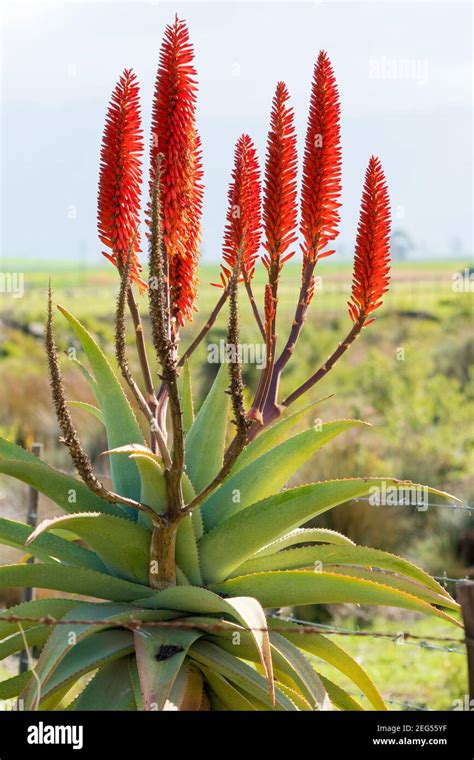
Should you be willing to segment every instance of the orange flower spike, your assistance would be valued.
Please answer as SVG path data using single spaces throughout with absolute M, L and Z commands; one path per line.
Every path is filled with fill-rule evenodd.
M 150 189 L 154 181 L 158 154 L 163 154 L 161 173 L 161 194 L 163 221 L 163 234 L 168 260 L 171 308 L 180 325 L 192 318 L 196 293 L 203 195 L 201 149 L 201 143 L 196 128 L 196 104 L 197 94 L 196 71 L 193 65 L 194 55 L 186 23 L 176 17 L 174 23 L 167 26 L 160 54 L 160 60 L 156 79 L 152 118 Z
M 321 50 L 314 68 L 308 125 L 304 153 L 301 214 L 301 231 L 303 238 L 302 250 L 304 261 L 315 261 L 319 258 L 330 255 L 333 251 L 322 251 L 326 246 L 337 237 L 338 233 L 341 186 L 340 108 L 337 85 L 331 64 L 326 53 Z
M 125 70 L 113 92 L 107 114 L 102 142 L 98 200 L 98 232 L 100 240 L 111 252 L 102 252 L 116 267 L 125 262 L 129 250 L 133 244 L 131 260 L 131 280 L 137 283 L 141 291 L 148 286 L 140 279 L 141 267 L 138 257 L 140 250 L 140 239 L 138 229 L 140 218 L 140 192 L 142 176 L 142 166 L 141 162 L 143 151 L 139 97 L 139 85 L 135 74 L 130 70 Z
M 228 194 L 229 205 L 226 218 L 227 222 L 224 235 L 223 256 L 225 263 L 222 267 L 222 283 L 225 287 L 240 253 L 241 261 L 241 273 L 248 282 L 253 276 L 260 243 L 261 227 L 260 171 L 255 147 L 250 137 L 244 133 L 237 141 L 235 151 L 235 162 Z
M 273 262 L 276 268 L 275 276 L 277 276 L 284 262 L 291 258 L 294 252 L 285 255 L 288 249 L 297 239 L 295 232 L 297 221 L 297 156 L 293 109 L 288 107 L 289 94 L 285 82 L 279 82 L 274 96 L 268 137 L 263 200 L 263 220 L 265 235 L 263 246 L 266 252 L 262 258 L 264 264 L 268 270 Z
M 351 300 L 348 303 L 350 316 L 353 322 L 363 320 L 364 326 L 370 324 L 375 318 L 367 320 L 367 316 L 382 305 L 383 296 L 389 288 L 390 274 L 390 201 L 384 173 L 379 159 L 372 155 L 366 172 L 356 242 Z

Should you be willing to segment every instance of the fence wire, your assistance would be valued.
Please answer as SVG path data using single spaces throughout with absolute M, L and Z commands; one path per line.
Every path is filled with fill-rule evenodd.
M 466 638 L 452 638 L 444 636 L 430 636 L 414 634 L 407 631 L 394 632 L 372 631 L 362 631 L 310 622 L 291 617 L 282 617 L 278 615 L 271 615 L 272 620 L 282 620 L 283 626 L 273 625 L 269 632 L 293 634 L 308 634 L 323 633 L 327 635 L 350 636 L 390 640 L 395 643 L 410 644 L 425 649 L 434 649 L 448 653 L 464 653 L 462 649 L 451 647 L 434 647 L 426 642 L 441 642 L 459 645 L 468 643 Z M 15 624 L 30 623 L 51 626 L 62 625 L 77 626 L 81 625 L 94 626 L 122 627 L 134 631 L 139 631 L 145 628 L 159 628 L 202 629 L 209 632 L 229 632 L 229 622 L 207 623 L 203 621 L 195 622 L 184 619 L 162 621 L 142 620 L 132 617 L 121 619 L 59 619 L 49 615 L 41 617 L 20 616 L 12 614 L 7 616 L 0 616 L 0 621 Z M 235 623 L 230 623 L 236 631 L 247 632 L 267 632 L 268 628 L 243 626 Z M 299 628 L 284 626 L 284 622 L 297 624 Z

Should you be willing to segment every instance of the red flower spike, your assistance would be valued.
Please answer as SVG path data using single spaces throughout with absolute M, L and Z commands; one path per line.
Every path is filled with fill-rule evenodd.
M 160 54 L 160 60 L 156 79 L 152 118 L 150 189 L 154 181 L 158 154 L 163 154 L 161 173 L 161 196 L 163 220 L 163 234 L 169 265 L 171 308 L 180 325 L 192 318 L 196 293 L 203 195 L 201 151 L 201 143 L 195 126 L 197 90 L 196 71 L 193 65 L 194 55 L 186 23 L 176 17 L 173 24 L 167 26 Z
M 295 232 L 297 221 L 297 156 L 293 109 L 288 107 L 289 94 L 285 82 L 278 82 L 274 98 L 268 137 L 263 204 L 263 219 L 265 234 L 264 246 L 266 253 L 262 258 L 264 264 L 268 269 L 273 261 L 280 270 L 284 262 L 291 258 L 294 252 L 284 255 L 288 249 L 297 239 Z
M 142 175 L 141 160 L 143 149 L 139 100 L 139 85 L 135 74 L 130 70 L 125 70 L 113 92 L 107 114 L 102 142 L 98 200 L 98 232 L 101 242 L 110 249 L 112 253 L 102 252 L 116 266 L 125 262 L 130 249 L 133 245 L 130 270 L 132 281 L 136 282 L 141 290 L 146 289 L 147 285 L 140 279 L 141 267 L 137 254 L 141 251 L 138 228 L 140 217 L 140 191 Z
M 223 254 L 226 265 L 222 265 L 223 282 L 227 283 L 231 273 L 238 259 L 239 253 L 241 257 L 241 273 L 248 282 L 253 276 L 260 243 L 261 227 L 260 172 L 256 150 L 250 137 L 244 133 L 237 141 L 235 151 L 235 162 L 228 194 L 229 205 L 226 218 L 227 222 L 224 235 Z
M 338 232 L 341 185 L 340 109 L 337 85 L 331 64 L 326 52 L 320 51 L 314 70 L 303 166 L 301 231 L 303 238 L 302 250 L 304 261 L 315 261 L 321 256 L 320 252 L 337 237 Z
M 384 173 L 379 159 L 372 155 L 366 172 L 356 242 L 351 300 L 348 302 L 349 314 L 353 322 L 363 319 L 365 327 L 374 319 L 366 320 L 367 316 L 382 305 L 383 295 L 388 291 L 390 278 L 390 201 Z

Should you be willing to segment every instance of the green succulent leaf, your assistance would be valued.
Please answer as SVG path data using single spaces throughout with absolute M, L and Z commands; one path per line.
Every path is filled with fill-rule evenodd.
M 131 458 L 136 464 L 140 473 L 141 483 L 141 494 L 140 498 L 141 502 L 149 506 L 158 514 L 164 514 L 167 509 L 167 491 L 165 478 L 162 466 L 155 455 L 150 456 L 146 454 L 136 453 L 132 453 Z
M 176 561 L 191 583 L 198 586 L 202 585 L 203 582 L 200 570 L 200 563 L 198 549 L 192 515 L 187 515 L 180 523 L 178 527 L 176 539 Z
M 269 710 L 274 706 L 268 691 L 268 686 L 265 678 L 249 665 L 228 653 L 218 646 L 208 641 L 198 640 L 191 648 L 189 654 L 191 658 L 208 670 L 216 672 L 230 681 L 240 689 L 261 701 Z M 275 709 L 292 710 L 296 709 L 294 705 L 277 687 L 275 693 Z
M 141 620 L 153 619 L 164 620 L 174 617 L 174 613 L 169 611 L 158 612 L 140 611 L 127 604 L 105 604 L 81 602 L 76 601 L 75 606 L 66 613 L 62 619 L 71 623 L 56 626 L 47 641 L 38 661 L 36 668 L 37 679 L 31 683 L 29 688 L 25 694 L 25 708 L 29 709 L 37 701 L 38 693 L 38 680 L 41 685 L 39 691 L 43 696 L 47 693 L 46 688 L 50 681 L 54 677 L 54 683 L 58 684 L 65 680 L 61 675 L 65 669 L 63 663 L 76 649 L 80 644 L 85 644 L 86 640 L 95 639 L 98 634 L 108 628 L 112 628 L 119 621 L 125 621 L 130 618 Z M 128 631 L 120 630 L 109 632 L 128 633 Z M 83 623 L 72 622 L 76 620 L 88 621 Z M 101 667 L 100 661 L 95 667 Z M 55 676 L 59 669 L 59 676 Z M 87 652 L 92 651 L 88 647 Z
M 327 693 L 319 677 L 309 661 L 297 646 L 295 646 L 288 640 L 276 633 L 271 633 L 270 638 L 273 658 L 278 654 L 278 667 L 275 661 L 275 667 L 282 669 L 293 679 L 298 687 L 314 709 L 321 710 L 330 710 L 331 708 Z
M 192 388 L 191 374 L 189 364 L 190 363 L 186 360 L 178 379 L 178 387 L 180 396 L 184 430 L 187 434 L 191 428 L 194 421 L 194 412 Z
M 288 439 L 288 435 L 295 425 L 307 418 L 311 410 L 329 397 L 327 396 L 309 404 L 292 414 L 281 419 L 259 434 L 244 450 L 240 455 L 233 469 L 233 474 L 235 474 L 249 464 Z
M 52 616 L 59 619 L 77 604 L 76 600 L 58 599 L 42 599 L 23 603 L 9 608 L 0 614 L 0 659 L 4 658 L 12 654 L 23 650 L 25 638 L 29 647 L 43 645 L 53 630 L 51 625 L 33 622 L 32 620 L 22 620 L 22 618 L 39 618 L 47 616 Z M 8 617 L 15 616 L 19 619 L 18 623 L 2 621 L 1 617 Z
M 283 673 L 285 684 L 300 691 L 310 709 L 315 710 L 326 710 L 331 709 L 327 696 L 320 679 L 311 664 L 298 648 L 289 641 L 273 632 L 270 636 L 272 658 L 276 676 L 281 683 Z M 250 643 L 250 634 L 246 631 L 240 632 L 238 645 L 232 638 L 232 630 L 218 632 L 211 640 L 231 655 L 253 662 L 257 662 L 255 652 Z
M 0 460 L 4 459 L 17 461 L 18 462 L 22 462 L 47 465 L 41 459 L 22 447 L 5 439 L 0 437 Z
M 125 456 L 135 462 L 139 471 L 141 484 L 140 495 L 140 501 L 148 506 L 158 514 L 162 514 L 166 512 L 167 508 L 167 493 L 166 482 L 162 464 L 162 458 L 153 453 L 151 449 L 144 445 L 138 444 L 130 444 L 111 449 L 103 453 L 114 456 L 119 455 Z
M 403 489 L 407 487 L 407 482 L 390 479 L 360 478 L 340 480 L 326 481 L 298 487 L 265 499 L 230 517 L 204 536 L 199 543 L 203 578 L 209 583 L 222 580 L 241 564 L 252 557 L 257 551 L 279 537 L 328 510 L 352 499 L 369 495 L 372 488 L 379 488 L 384 484 Z
M 0 641 L 0 661 L 9 656 L 25 649 L 25 639 L 28 647 L 38 646 L 42 646 L 51 632 L 50 626 L 44 625 L 37 625 L 31 627 L 23 633 L 20 631 L 11 635 L 6 639 Z
M 252 504 L 280 491 L 281 489 L 303 464 L 315 454 L 326 443 L 341 433 L 356 426 L 363 426 L 367 424 L 357 420 L 340 420 L 325 423 L 322 429 L 310 429 L 287 440 L 263 455 L 227 479 L 224 484 L 211 495 L 201 507 L 206 532 L 210 531 L 233 515 L 247 508 Z M 239 494 L 238 500 L 234 498 L 235 492 Z
M 299 711 L 308 711 L 313 712 L 313 708 L 300 691 L 284 682 L 281 680 L 277 680 L 278 688 L 292 701 Z
M 49 599 L 41 599 L 28 601 L 8 608 L 0 613 L 0 640 L 18 631 L 18 624 L 4 620 L 11 616 L 15 616 L 20 619 L 22 627 L 25 630 L 37 624 L 29 620 L 23 620 L 23 618 L 39 618 L 49 615 L 56 618 L 60 618 L 79 603 L 75 600 L 58 598 L 53 598 Z
M 324 686 L 333 705 L 334 706 L 343 711 L 363 711 L 363 707 L 346 691 L 323 675 L 319 674 L 319 676 Z
M 23 690 L 28 684 L 32 676 L 32 671 L 27 671 L 20 674 L 4 680 L 0 681 L 0 699 L 10 699 L 16 697 L 18 697 Z
M 263 607 L 280 607 L 313 604 L 355 603 L 369 605 L 378 605 L 404 608 L 435 615 L 456 625 L 460 625 L 455 619 L 418 598 L 410 594 L 382 584 L 341 574 L 303 570 L 288 570 L 284 571 L 265 572 L 234 578 L 214 586 L 215 591 L 232 595 L 237 594 L 252 596 L 259 600 Z
M 333 565 L 341 566 L 348 565 L 379 568 L 412 578 L 432 590 L 450 600 L 448 592 L 424 571 L 409 561 L 387 552 L 363 546 L 314 546 L 289 549 L 272 555 L 249 560 L 242 564 L 232 575 L 241 575 L 272 570 L 279 570 L 313 568 L 317 565 L 321 568 L 327 568 Z
M 27 587 L 42 588 L 96 597 L 102 599 L 120 602 L 130 601 L 147 596 L 153 592 L 149 587 L 134 583 L 86 568 L 80 568 L 58 564 L 39 564 L 9 565 L 0 566 L 0 587 Z
M 203 669 L 207 681 L 212 690 L 220 702 L 224 705 L 227 710 L 234 711 L 252 711 L 256 710 L 255 704 L 242 693 L 238 688 L 225 678 L 221 674 L 210 669 Z
M 22 457 L 9 459 L 0 458 L 0 473 L 13 477 L 31 486 L 52 500 L 67 513 L 90 511 L 100 512 L 117 515 L 124 515 L 124 511 L 121 507 L 107 502 L 91 492 L 83 482 L 57 471 L 35 457 L 28 461 Z
M 204 692 L 203 693 L 204 685 L 202 673 L 195 665 L 191 665 L 189 660 L 186 660 L 179 671 L 168 697 L 167 704 L 170 710 L 196 711 L 200 709 L 203 700 Z
M 89 544 L 113 573 L 119 575 L 125 579 L 146 585 L 148 581 L 148 560 L 150 541 L 150 535 L 149 531 L 128 519 L 97 513 L 77 513 L 77 514 L 58 517 L 43 521 L 31 534 L 28 539 L 27 546 L 34 545 L 38 536 L 43 539 L 45 531 L 56 529 L 66 529 Z
M 43 683 L 39 694 L 39 709 L 52 709 L 62 697 L 79 678 L 96 669 L 100 668 L 133 652 L 133 636 L 130 631 L 118 630 L 101 631 L 82 641 L 75 644 L 65 656 L 61 663 L 61 667 L 56 669 L 46 683 Z M 34 699 L 32 706 L 38 704 L 37 693 L 33 691 Z M 33 678 L 31 685 L 35 683 Z
M 228 374 L 227 367 L 224 363 L 219 370 L 213 384 L 196 417 L 186 437 L 185 445 L 186 451 L 186 470 L 196 492 L 200 491 L 211 482 L 222 466 L 230 401 L 227 391 L 228 383 Z
M 353 546 L 355 542 L 338 532 L 330 529 L 310 528 L 297 528 L 265 546 L 256 553 L 257 558 L 275 554 L 279 551 L 293 546 L 299 544 L 313 543 L 315 542 L 349 546 Z
M 144 710 L 163 710 L 178 675 L 182 667 L 190 647 L 202 635 L 202 631 L 189 629 L 175 628 L 167 628 L 159 630 L 138 631 L 134 634 L 136 656 Z
M 105 420 L 102 411 L 97 407 L 92 404 L 86 402 L 78 401 L 69 401 L 69 405 L 74 408 L 87 412 L 93 416 L 101 422 L 105 427 Z
M 133 445 L 118 448 L 107 452 L 112 455 L 123 454 L 129 456 L 136 461 L 139 471 L 141 480 L 141 492 L 140 501 L 150 507 L 158 514 L 164 514 L 167 509 L 167 487 L 161 458 L 145 446 Z M 178 527 L 176 543 L 176 559 L 179 566 L 191 583 L 198 585 L 202 584 L 196 534 L 202 536 L 202 526 L 199 519 L 199 515 L 195 513 L 191 516 L 184 518 Z M 185 472 L 182 478 L 183 495 L 186 502 L 190 502 L 194 495 L 194 490 Z M 140 514 L 138 524 L 151 530 L 151 522 L 148 516 Z
M 359 663 L 340 646 L 325 636 L 317 632 L 312 633 L 307 630 L 302 634 L 300 625 L 283 620 L 269 618 L 269 630 L 280 630 L 285 638 L 296 646 L 332 665 L 352 681 L 368 699 L 375 710 L 386 710 L 387 708 L 383 699 L 372 680 Z
M 129 668 L 129 658 L 124 657 L 111 662 L 100 668 L 74 702 L 68 709 L 76 711 L 125 711 L 135 709 L 135 699 L 131 683 Z
M 75 357 L 71 355 L 70 361 L 72 361 L 84 378 L 90 387 L 97 401 L 98 398 L 98 385 L 94 377 L 87 367 L 79 360 Z
M 143 711 L 144 709 L 140 682 L 137 665 L 136 657 L 130 657 L 128 662 L 130 681 L 132 688 L 135 700 L 136 707 L 137 711 Z
M 97 555 L 87 549 L 55 535 L 41 535 L 29 549 L 30 554 L 45 562 L 56 562 L 60 560 L 66 564 L 93 569 L 106 572 L 106 567 Z M 18 522 L 4 518 L 0 518 L 0 544 L 11 546 L 19 549 L 23 548 L 33 532 L 33 528 Z
M 256 599 L 241 597 L 223 598 L 206 589 L 190 586 L 178 586 L 154 593 L 151 598 L 138 600 L 137 605 L 147 608 L 180 610 L 190 614 L 209 615 L 227 615 L 246 628 L 250 629 L 272 693 L 272 668 L 267 623 L 265 613 Z
M 455 611 L 459 611 L 459 606 L 443 589 L 443 594 L 437 593 L 416 581 L 402 576 L 385 571 L 373 568 L 369 569 L 359 567 L 341 566 L 329 566 L 327 568 L 330 572 L 372 581 L 403 591 L 433 605 L 440 606 Z
M 109 449 L 133 443 L 143 444 L 144 440 L 135 416 L 113 369 L 102 351 L 85 327 L 64 307 L 58 305 L 58 308 L 68 321 L 80 342 L 87 356 L 97 385 L 97 400 L 105 421 Z M 139 498 L 140 490 L 140 482 L 138 472 L 134 461 L 118 462 L 111 458 L 111 472 L 114 489 L 123 496 L 134 499 Z

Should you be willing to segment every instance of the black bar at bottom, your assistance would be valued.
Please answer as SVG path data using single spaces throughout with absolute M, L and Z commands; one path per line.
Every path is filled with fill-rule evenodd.
M 148 755 L 152 750 L 155 756 L 166 753 L 171 743 L 181 757 L 184 750 L 224 754 L 236 752 L 254 757 L 258 748 L 267 756 L 270 749 L 282 750 L 282 744 L 290 743 L 295 758 L 308 756 L 308 752 L 320 757 L 323 750 L 333 753 L 364 753 L 364 757 L 392 757 L 453 758 L 457 760 L 472 760 L 474 756 L 474 714 L 470 712 L 390 712 L 260 713 L 96 712 L 40 712 L 2 711 L 0 715 L 0 760 L 15 760 L 29 756 L 41 758 L 95 757 L 99 751 L 106 750 L 107 756 L 117 759 Z

